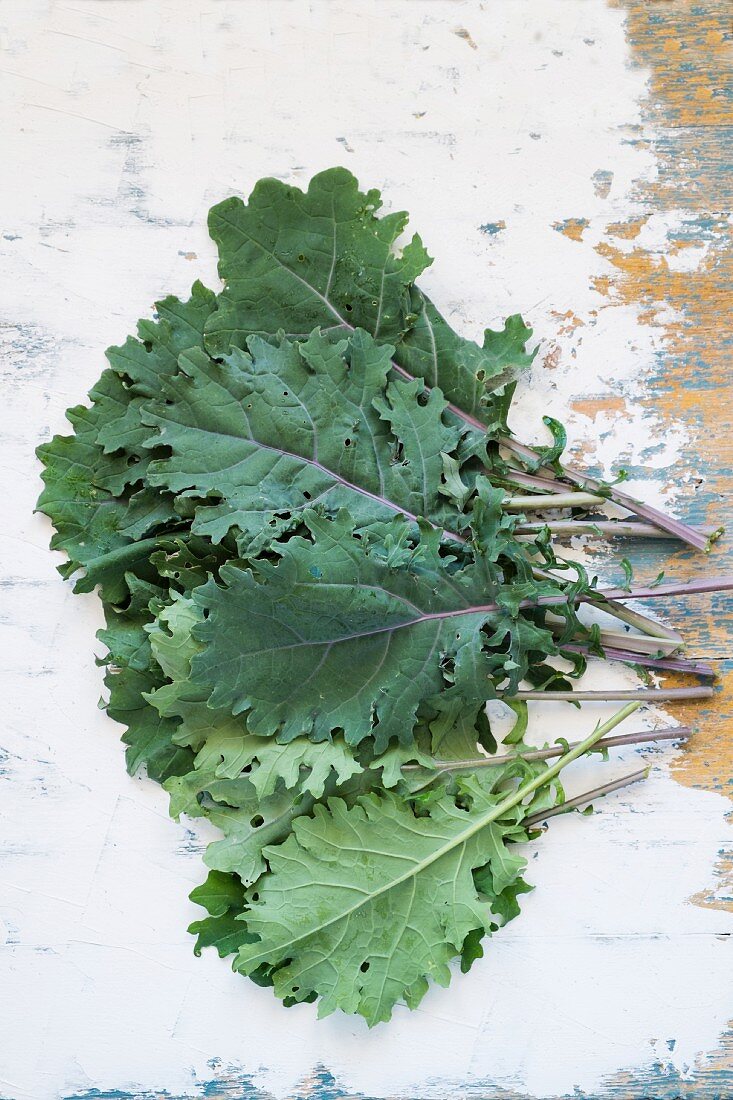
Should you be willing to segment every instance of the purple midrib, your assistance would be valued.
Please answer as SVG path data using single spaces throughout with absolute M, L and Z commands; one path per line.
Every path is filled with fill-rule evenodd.
M 397 631 L 406 627 L 414 627 L 427 622 L 447 620 L 467 615 L 489 614 L 503 609 L 498 603 L 491 603 L 439 612 L 425 613 L 405 621 L 334 638 L 315 641 L 301 641 L 285 646 L 277 647 L 278 651 L 313 646 L 329 646 Z M 700 581 L 672 583 L 654 588 L 639 588 L 628 591 L 615 588 L 595 591 L 595 595 L 610 600 L 657 597 L 657 596 L 733 589 L 733 576 L 713 578 Z M 568 593 L 521 600 L 518 605 L 520 609 L 542 606 L 550 606 L 568 602 L 591 602 L 591 593 L 572 597 Z
M 611 486 L 611 498 L 631 512 L 641 516 L 698 549 L 707 549 L 708 539 L 690 526 L 669 516 L 655 508 L 638 500 Z M 330 311 L 343 327 L 353 332 L 356 328 L 344 318 L 328 297 L 283 262 L 274 254 L 228 219 L 221 218 L 268 255 L 302 285 L 308 288 Z M 599 488 L 602 483 L 571 467 L 563 467 L 563 474 L 570 481 L 589 488 Z M 449 402 L 447 407 L 454 415 L 482 433 L 486 433 L 486 426 L 471 414 L 467 413 L 458 406 Z M 533 449 L 512 439 L 504 439 L 504 443 L 509 449 L 534 461 L 539 457 Z M 414 376 L 392 360 L 392 368 L 405 379 L 414 380 Z M 425 382 L 428 392 L 432 388 Z
M 254 436 L 229 436 L 228 433 L 214 432 L 204 427 L 185 425 L 188 429 L 212 435 L 223 435 L 243 441 L 250 442 L 259 448 L 281 457 L 288 458 L 317 470 L 332 482 L 367 498 L 382 506 L 398 515 L 402 515 L 413 522 L 418 523 L 418 516 L 383 496 L 372 492 L 342 477 L 326 467 L 316 459 L 301 455 L 263 442 Z M 464 545 L 467 539 L 455 532 L 441 528 L 443 537 Z M 436 530 L 440 526 L 426 518 L 427 522 Z M 181 471 L 181 476 L 185 477 L 189 476 L 185 471 Z M 159 414 L 155 414 L 158 419 L 163 419 Z

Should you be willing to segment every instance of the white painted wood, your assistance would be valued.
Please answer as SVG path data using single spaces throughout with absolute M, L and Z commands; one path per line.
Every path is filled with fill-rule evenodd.
M 682 1071 L 715 1045 L 730 1011 L 731 954 L 717 933 L 733 927 L 728 916 L 688 904 L 690 895 L 710 885 L 728 803 L 721 796 L 682 788 L 667 773 L 673 749 L 644 755 L 655 763 L 650 781 L 609 799 L 592 819 L 557 820 L 537 846 L 523 916 L 497 937 L 472 973 L 373 1031 L 340 1015 L 317 1023 L 311 1005 L 287 1011 L 210 953 L 195 960 L 185 925 L 199 914 L 186 895 L 200 880 L 205 829 L 171 822 L 159 787 L 125 775 L 118 730 L 96 707 L 102 679 L 93 657 L 101 616 L 95 596 L 75 597 L 56 574 L 47 521 L 31 514 L 40 486 L 32 449 L 64 426 L 64 407 L 80 401 L 102 368 L 104 346 L 121 340 L 162 292 L 184 293 L 196 276 L 215 286 L 215 255 L 204 225 L 211 203 L 272 173 L 298 183 L 336 162 L 384 190 L 391 207 L 407 207 L 437 261 L 424 282 L 440 306 L 467 335 L 520 310 L 561 355 L 553 370 L 539 365 L 522 395 L 516 426 L 530 439 L 545 411 L 567 420 L 567 399 L 608 379 L 626 396 L 640 393 L 656 340 L 629 305 L 608 306 L 591 284 L 607 267 L 594 248 L 608 222 L 633 213 L 632 182 L 655 173 L 652 153 L 625 140 L 638 115 L 646 74 L 627 68 L 622 16 L 597 0 L 419 0 L 250 2 L 135 0 L 7 0 L 0 10 L 2 177 L 3 480 L 0 867 L 0 1095 L 17 1100 L 42 1100 L 89 1088 L 164 1088 L 194 1095 L 195 1083 L 213 1077 L 212 1059 L 246 1072 L 282 1098 L 320 1062 L 348 1089 L 375 1096 L 447 1097 L 487 1081 L 540 1098 L 576 1088 L 595 1096 L 605 1075 L 662 1060 Z M 599 425 L 611 434 L 596 450 L 603 463 L 637 456 L 660 425 L 631 403 L 623 422 Z M 559 706 L 533 719 L 537 739 L 584 732 L 601 712 Z M 608 765 L 580 763 L 568 787 L 575 791 L 630 769 L 638 754 L 625 749 Z M 581 242 L 570 241 L 552 226 L 580 211 L 592 221 Z M 673 461 L 682 429 L 668 423 L 657 463 Z M 581 443 L 593 426 L 578 414 L 569 423 Z M 563 334 L 560 319 L 570 309 L 585 327 Z M 593 184 L 599 170 L 613 172 L 609 194 Z M 494 235 L 479 227 L 504 221 Z

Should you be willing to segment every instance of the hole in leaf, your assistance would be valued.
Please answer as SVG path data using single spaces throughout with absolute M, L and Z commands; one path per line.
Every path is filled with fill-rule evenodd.
M 347 437 L 344 441 L 344 446 L 348 448 L 351 444 L 351 439 Z
M 263 816 L 258 814 L 253 817 L 250 822 L 251 827 L 255 829 L 260 827 L 264 824 L 264 820 Z
M 485 378 L 485 372 L 483 369 L 479 369 L 476 373 L 476 377 L 479 382 L 483 382 Z
M 348 303 L 346 304 L 345 305 L 345 309 L 347 312 L 351 312 L 353 307 L 352 306 L 352 305 Z
M 303 496 L 306 500 L 310 500 L 313 498 L 312 497 L 311 493 L 307 491 L 303 491 Z
M 365 973 L 369 970 L 370 966 L 370 965 L 369 961 L 365 961 L 360 965 L 360 972 Z
M 304 262 L 306 258 L 304 254 L 303 253 L 299 253 L 297 258 L 299 262 Z

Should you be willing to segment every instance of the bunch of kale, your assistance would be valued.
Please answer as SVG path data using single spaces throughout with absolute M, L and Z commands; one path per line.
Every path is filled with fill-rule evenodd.
M 388 1018 L 396 1001 L 417 1005 L 431 979 L 446 984 L 450 959 L 460 955 L 464 969 L 482 953 L 480 939 L 517 914 L 525 859 L 515 850 L 541 815 L 563 802 L 557 773 L 636 704 L 553 765 L 523 743 L 527 709 L 520 688 L 566 691 L 608 639 L 577 616 L 581 601 L 612 607 L 578 565 L 570 567 L 553 550 L 552 523 L 525 523 L 553 503 L 581 517 L 609 497 L 628 504 L 623 495 L 561 467 L 562 427 L 547 419 L 554 442 L 537 452 L 514 441 L 505 420 L 517 377 L 532 362 L 525 346 L 531 331 L 515 316 L 479 346 L 458 336 L 414 283 L 430 261 L 418 236 L 398 248 L 406 215 L 378 216 L 379 193 L 361 193 L 352 175 L 335 168 L 314 178 L 306 193 L 271 179 L 259 182 L 248 203 L 229 198 L 210 213 L 225 288 L 217 295 L 197 283 L 188 302 L 167 297 L 124 345 L 108 349 L 109 366 L 90 393 L 91 404 L 68 411 L 75 433 L 41 446 L 45 486 L 39 505 L 57 528 L 52 544 L 69 557 L 61 571 L 83 592 L 98 587 L 105 609 L 107 712 L 124 726 L 128 770 L 146 769 L 170 794 L 172 815 L 206 816 L 223 834 L 207 848 L 208 879 L 193 895 L 210 914 L 191 928 L 241 970 L 289 1003 L 321 997 L 319 1011 L 361 1012 L 371 1024 Z M 509 755 L 485 761 L 496 749 L 485 704 L 499 696 L 518 713 Z M 699 544 L 706 536 L 630 502 L 637 512 Z M 643 629 L 644 619 L 620 608 L 618 614 Z

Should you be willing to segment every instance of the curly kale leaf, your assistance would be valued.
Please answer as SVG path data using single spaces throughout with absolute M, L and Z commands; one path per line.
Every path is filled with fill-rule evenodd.
M 221 503 L 196 507 L 193 530 L 219 542 L 234 527 L 242 553 L 255 553 L 300 523 L 305 509 L 316 505 L 333 512 L 346 505 L 364 525 L 396 515 L 425 516 L 437 524 L 455 514 L 441 492 L 442 454 L 452 452 L 458 441 L 459 431 L 443 422 L 444 401 L 436 390 L 421 404 L 421 384 L 389 379 L 389 350 L 360 330 L 347 339 L 334 342 L 315 331 L 301 345 L 285 341 L 275 347 L 254 336 L 247 341 L 248 354 L 235 349 L 221 364 L 197 349 L 180 355 L 179 370 L 164 386 L 166 401 L 151 403 L 142 410 L 143 420 L 158 430 L 148 440 L 148 447 L 166 446 L 170 453 L 149 463 L 149 483 L 176 494 L 217 497 Z
M 447 795 L 431 804 L 428 815 L 416 816 L 408 804 L 389 792 L 367 794 L 350 806 L 338 797 L 315 806 L 312 815 L 295 819 L 291 835 L 281 844 L 264 850 L 271 871 L 258 882 L 256 899 L 250 899 L 245 914 L 248 931 L 258 937 L 241 945 L 233 966 L 247 975 L 265 965 L 272 971 L 276 995 L 301 1000 L 318 995 L 320 1017 L 339 1009 L 364 1016 L 370 1025 L 389 1019 L 395 1004 L 402 999 L 414 1009 L 428 989 L 428 979 L 447 986 L 451 976 L 449 961 L 463 952 L 467 938 L 491 933 L 502 921 L 510 899 L 526 888 L 520 876 L 527 862 L 511 845 L 527 836 L 522 824 L 526 809 L 510 802 L 515 774 L 510 767 L 504 774 L 473 779 L 468 809 Z M 543 769 L 519 769 L 521 777 L 540 785 Z M 473 872 L 482 871 L 478 884 Z
M 204 322 L 214 308 L 214 295 L 197 282 L 187 302 L 170 297 L 157 303 L 158 321 L 140 321 L 138 339 L 130 337 L 122 347 L 107 350 L 110 366 L 90 392 L 91 405 L 72 408 L 66 413 L 75 431 L 73 436 L 55 436 L 50 442 L 39 447 L 37 453 L 43 465 L 44 490 L 36 506 L 50 518 L 56 529 L 51 546 L 65 552 L 70 560 L 59 568 L 65 578 L 83 570 L 75 591 L 86 592 L 99 585 L 104 598 L 112 603 L 125 602 L 128 592 L 124 579 L 126 572 L 155 579 L 149 556 L 163 544 L 161 534 L 181 525 L 171 495 L 143 481 L 151 453 L 143 445 L 151 430 L 140 421 L 141 404 L 159 394 L 165 377 L 175 372 L 180 351 L 202 343 Z
M 243 347 L 252 332 L 271 339 L 281 330 L 294 338 L 304 337 L 315 327 L 348 331 L 357 326 L 368 330 L 376 340 L 394 345 L 394 364 L 401 374 L 424 379 L 430 386 L 439 386 L 448 401 L 481 427 L 503 422 L 507 411 L 503 395 L 496 399 L 491 394 L 512 382 L 533 360 L 525 348 L 531 332 L 518 316 L 509 318 L 501 332 L 486 330 L 483 347 L 456 334 L 415 282 L 431 261 L 417 235 L 401 251 L 397 244 L 408 223 L 404 212 L 378 217 L 381 200 L 379 191 L 360 192 L 357 180 L 345 168 L 332 168 L 313 177 L 306 192 L 272 178 L 259 181 L 246 204 L 233 196 L 211 209 L 209 229 L 219 251 L 219 272 L 225 284 L 217 309 L 207 323 L 206 347 L 216 356 L 228 353 L 232 345 Z
M 207 619 L 193 631 L 205 646 L 192 662 L 192 681 L 210 690 L 209 705 L 247 716 L 249 731 L 264 736 L 278 735 L 283 742 L 304 734 L 319 742 L 341 729 L 350 745 L 372 736 L 378 753 L 394 740 L 410 744 L 420 705 L 434 703 L 441 693 L 477 704 L 495 696 L 495 682 L 521 680 L 536 651 L 543 657 L 557 649 L 550 631 L 520 614 L 513 586 L 505 584 L 501 566 L 486 553 L 457 571 L 452 557 L 441 556 L 440 532 L 423 525 L 418 543 L 400 559 L 386 552 L 387 544 L 369 543 L 354 532 L 354 522 L 345 512 L 331 520 L 310 512 L 304 518 L 312 538 L 292 537 L 281 549 L 278 563 L 261 559 L 252 569 L 229 564 L 221 570 L 222 587 L 212 580 L 193 594 Z M 528 570 L 521 594 L 561 588 L 533 581 Z M 393 520 L 394 544 L 402 545 L 409 526 L 403 519 Z

